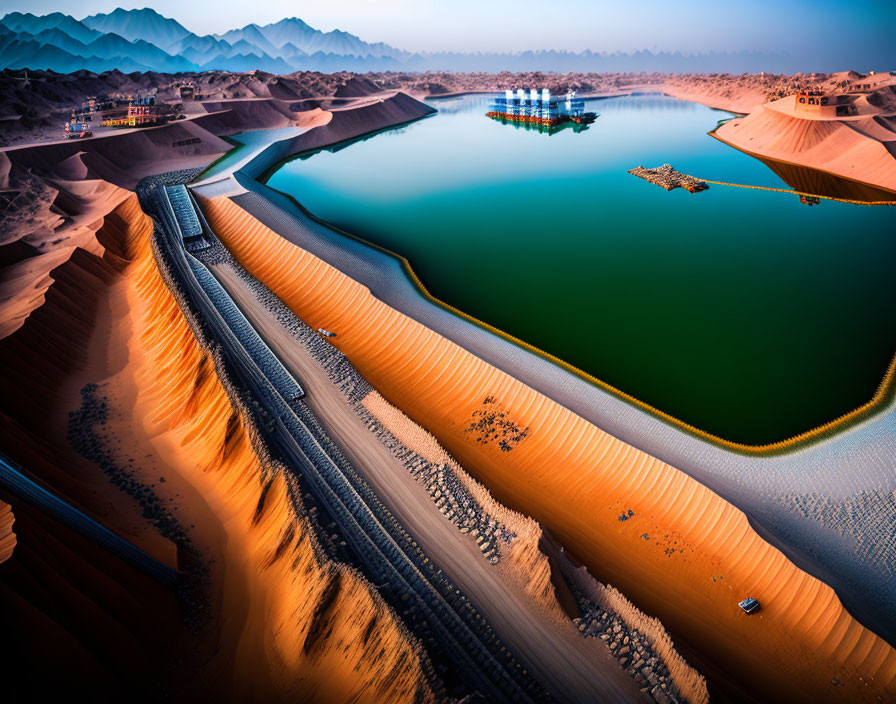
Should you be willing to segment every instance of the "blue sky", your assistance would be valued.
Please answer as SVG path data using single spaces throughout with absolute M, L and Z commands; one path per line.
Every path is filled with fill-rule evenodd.
M 186 3 L 178 0 L 26 0 L 10 0 L 5 8 L 39 14 L 60 10 L 77 18 L 118 8 L 150 7 L 179 21 L 197 34 L 220 32 L 252 22 L 263 24 L 294 15 L 325 31 L 336 28 L 351 32 L 368 41 L 383 41 L 408 50 L 506 51 L 545 48 L 604 51 L 667 50 L 689 52 L 758 50 L 764 52 L 781 51 L 811 61 L 837 54 L 857 69 L 896 69 L 896 0 L 736 0 L 536 0 L 337 0 L 308 2 L 303 0 L 217 0 L 213 6 L 205 2 Z

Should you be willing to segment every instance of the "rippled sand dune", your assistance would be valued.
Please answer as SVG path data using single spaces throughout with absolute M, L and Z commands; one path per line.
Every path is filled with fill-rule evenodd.
M 599 579 L 618 587 L 642 609 L 656 616 L 706 662 L 733 677 L 732 692 L 747 691 L 766 700 L 871 702 L 896 696 L 896 652 L 847 614 L 831 588 L 798 569 L 750 528 L 744 514 L 680 471 L 620 441 L 373 297 L 368 289 L 265 227 L 228 199 L 205 202 L 210 225 L 243 265 L 311 325 L 338 333 L 332 340 L 385 397 L 437 437 L 438 441 L 500 501 L 540 521 Z M 518 431 L 493 442 L 478 423 L 484 403 L 495 403 Z M 762 612 L 748 618 L 736 604 L 749 595 L 763 602 Z

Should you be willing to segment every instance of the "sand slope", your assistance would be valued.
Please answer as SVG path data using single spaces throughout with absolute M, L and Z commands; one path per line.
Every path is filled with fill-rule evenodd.
M 208 601 L 197 633 L 187 624 L 173 595 L 33 511 L 21 514 L 20 544 L 4 568 L 0 591 L 1 608 L 15 614 L 6 632 L 21 643 L 23 662 L 49 664 L 55 672 L 35 692 L 87 692 L 91 677 L 105 684 L 94 691 L 108 697 L 131 691 L 153 671 L 153 687 L 176 686 L 175 701 L 211 697 L 277 701 L 434 702 L 425 674 L 425 655 L 375 593 L 355 572 L 325 560 L 275 467 L 263 466 L 251 446 L 250 435 L 217 378 L 211 358 L 201 350 L 156 268 L 148 244 L 151 225 L 132 194 L 125 193 L 113 211 L 101 214 L 91 249 L 73 248 L 65 261 L 48 272 L 52 284 L 22 326 L 0 343 L 3 366 L 3 448 L 56 490 L 158 558 L 184 568 L 200 564 L 209 581 Z M 152 491 L 189 538 L 192 552 L 177 549 L 141 513 L 141 506 L 109 481 L 96 465 L 73 453 L 66 436 L 66 416 L 82 402 L 79 392 L 87 382 L 97 384 L 108 413 L 97 440 L 122 471 Z M 0 512 L 0 554 L 11 548 L 10 515 Z M 15 691 L 29 677 L 30 665 L 8 684 Z M 44 646 L 45 657 L 35 656 L 41 638 L 49 638 L 60 648 Z M 47 549 L 57 562 L 49 567 Z
M 0 563 L 5 562 L 12 555 L 16 542 L 16 537 L 13 531 L 14 517 L 12 510 L 9 504 L 0 501 Z
M 664 92 L 679 99 L 702 103 L 710 107 L 738 113 L 750 113 L 759 108 L 766 100 L 765 92 L 761 86 L 733 87 L 722 82 L 714 83 L 707 79 L 702 82 L 690 82 L 680 79 L 665 82 L 663 88 Z
M 401 628 L 361 579 L 348 569 L 318 560 L 304 520 L 293 512 L 282 476 L 263 467 L 251 448 L 247 431 L 213 372 L 209 357 L 200 349 L 158 273 L 143 240 L 135 266 L 133 296 L 136 322 L 142 331 L 134 346 L 143 359 L 134 375 L 141 389 L 136 412 L 171 469 L 184 472 L 184 480 L 194 485 L 221 521 L 227 537 L 226 558 L 229 565 L 220 612 L 222 642 L 236 651 L 230 653 L 229 693 L 248 696 L 260 687 L 275 690 L 268 695 L 286 701 L 407 701 L 432 699 L 423 681 L 417 646 L 409 644 Z M 197 684 L 197 694 L 205 691 L 205 682 Z
M 732 120 L 724 124 L 714 133 L 716 137 L 747 152 L 767 158 L 776 159 L 830 172 L 840 176 L 896 191 L 896 158 L 886 144 L 896 145 L 896 132 L 890 128 L 889 123 L 870 116 L 852 121 L 799 119 L 773 108 L 774 102 L 745 117 Z M 779 102 L 793 100 L 786 97 Z
M 761 697 L 799 701 L 857 701 L 896 696 L 896 652 L 846 614 L 831 588 L 802 572 L 752 531 L 744 515 L 684 473 L 628 446 L 374 298 L 367 289 L 320 260 L 284 240 L 226 199 L 208 203 L 209 223 L 240 261 L 311 325 L 338 332 L 334 342 L 386 398 L 435 435 L 440 443 L 503 502 L 537 519 L 589 567 L 598 580 L 611 582 L 714 664 L 740 678 L 741 686 Z M 485 398 L 493 398 L 518 426 L 529 428 L 527 437 L 508 453 L 494 443 L 477 442 L 476 433 L 467 432 Z M 747 595 L 761 599 L 764 611 L 753 617 L 744 617 L 735 604 Z

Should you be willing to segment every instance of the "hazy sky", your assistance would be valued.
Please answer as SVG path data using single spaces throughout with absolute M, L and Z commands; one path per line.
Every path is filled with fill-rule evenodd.
M 59 10 L 79 19 L 89 14 L 110 11 L 119 6 L 126 8 L 150 7 L 177 20 L 196 34 L 218 33 L 253 22 L 263 24 L 294 15 L 325 31 L 339 27 L 369 41 L 382 41 L 407 50 L 510 51 L 536 48 L 607 51 L 646 49 L 689 52 L 757 50 L 763 52 L 780 51 L 809 58 L 822 55 L 836 47 L 859 60 L 876 61 L 879 68 L 896 68 L 896 0 L 632 0 L 336 0 L 307 2 L 302 0 L 218 0 L 214 3 L 167 0 L 14 0 L 4 3 L 7 11 L 18 10 L 42 14 Z

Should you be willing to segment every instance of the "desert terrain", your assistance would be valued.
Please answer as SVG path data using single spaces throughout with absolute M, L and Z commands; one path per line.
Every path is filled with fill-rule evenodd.
M 67 74 L 34 71 L 28 87 L 15 71 L 0 71 L 0 87 L 6 99 L 0 110 L 0 146 L 58 140 L 69 111 L 91 94 L 152 94 L 158 98 L 163 113 L 203 125 L 214 122 L 234 118 L 228 111 L 235 101 L 254 103 L 240 106 L 241 120 L 251 114 L 252 129 L 289 126 L 299 113 L 316 108 L 337 108 L 363 96 L 400 91 L 419 99 L 502 90 L 510 86 L 542 85 L 558 96 L 571 89 L 586 97 L 603 97 L 636 92 L 658 92 L 744 115 L 721 126 L 713 135 L 732 146 L 777 164 L 802 166 L 891 191 L 896 190 L 896 147 L 896 78 L 885 72 L 867 77 L 853 71 L 830 74 L 762 75 L 625 73 L 616 74 L 484 73 L 429 73 L 373 72 L 368 74 L 300 72 L 284 76 L 255 71 L 240 75 L 215 70 L 199 74 L 125 74 L 115 71 L 97 75 L 84 71 Z M 848 95 L 857 103 L 855 116 L 819 120 L 792 110 L 793 95 L 802 90 Z M 199 101 L 182 101 L 177 87 L 188 81 L 203 98 Z M 222 131 L 223 122 L 212 130 L 222 134 L 237 132 L 236 121 Z
M 143 178 L 170 172 L 198 173 L 233 148 L 224 137 L 259 128 L 291 130 L 274 156 L 317 147 L 432 114 L 419 98 L 532 84 L 598 96 L 657 90 L 745 115 L 726 122 L 714 136 L 749 153 L 895 190 L 892 78 L 859 95 L 856 119 L 811 120 L 786 108 L 792 90 L 847 91 L 859 74 L 751 77 L 642 74 L 230 74 L 218 71 L 191 76 L 205 98 L 181 101 L 176 87 L 183 75 L 35 72 L 27 88 L 10 72 L 0 72 L 3 147 L 0 151 L 0 327 L 2 450 L 41 484 L 181 577 L 173 590 L 56 521 L 7 486 L 0 487 L 0 598 L 19 648 L 11 685 L 56 694 L 118 696 L 151 683 L 150 697 L 289 701 L 428 702 L 472 696 L 461 670 L 355 559 L 335 523 L 326 522 L 274 452 L 249 398 L 228 376 L 219 345 L 197 333 L 196 312 L 160 261 L 159 219 L 148 216 L 136 195 Z M 344 262 L 311 250 L 310 225 L 285 209 L 262 204 L 267 223 L 251 205 L 265 202 L 259 178 L 273 156 L 259 153 L 225 176 L 234 197 L 196 188 L 196 201 L 222 249 L 205 266 L 282 366 L 304 386 L 309 411 L 346 463 L 354 467 L 413 542 L 487 621 L 509 662 L 521 663 L 534 688 L 557 701 L 885 701 L 896 696 L 896 650 L 844 607 L 833 586 L 796 563 L 752 522 L 747 510 L 695 478 L 695 472 L 608 431 L 395 306 L 353 275 Z M 101 131 L 81 141 L 61 138 L 67 111 L 91 94 L 150 92 L 175 119 L 154 128 Z M 749 618 L 736 605 L 746 595 L 760 598 L 763 610 Z M 377 276 L 376 262 L 360 248 L 355 262 Z M 472 507 L 469 520 L 459 518 L 458 495 Z M 333 252 L 343 235 L 327 232 Z M 35 664 L 53 662 L 50 676 Z

